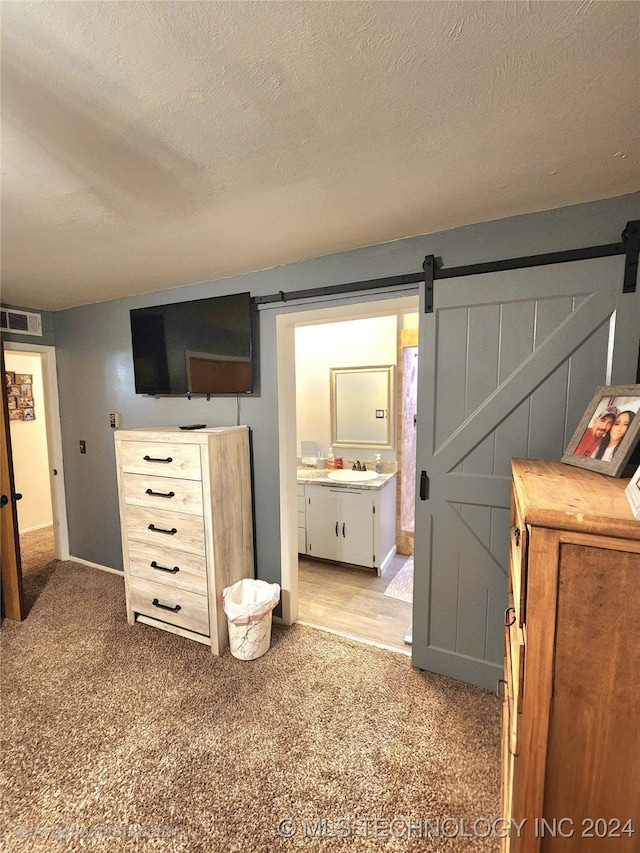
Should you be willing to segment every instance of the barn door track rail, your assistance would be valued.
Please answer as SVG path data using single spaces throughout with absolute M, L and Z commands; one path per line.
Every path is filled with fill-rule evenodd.
M 637 288 L 638 262 L 640 251 L 640 220 L 633 220 L 628 222 L 621 236 L 621 242 L 596 246 L 448 268 L 441 266 L 441 260 L 432 255 L 425 256 L 422 272 L 411 273 L 343 284 L 326 286 L 253 297 L 253 301 L 257 306 L 325 296 L 340 295 L 381 288 L 389 288 L 425 282 L 425 313 L 433 313 L 433 284 L 437 280 L 567 262 L 619 255 L 626 255 L 623 285 L 623 293 L 635 293 Z

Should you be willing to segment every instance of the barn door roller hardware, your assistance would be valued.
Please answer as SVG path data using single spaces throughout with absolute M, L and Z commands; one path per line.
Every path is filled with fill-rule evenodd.
M 438 268 L 437 263 L 432 270 L 433 279 L 437 280 L 538 266 L 576 261 L 624 254 L 626 258 L 623 285 L 623 293 L 635 293 L 637 288 L 638 260 L 640 252 L 640 219 L 628 222 L 621 236 L 623 241 L 618 243 L 523 257 L 449 268 Z M 426 290 L 430 286 L 427 278 L 430 273 L 428 262 L 433 256 L 426 256 L 424 264 Z M 431 313 L 433 309 L 433 298 L 425 301 L 425 313 Z
M 622 238 L 626 248 L 626 257 L 623 290 L 624 293 L 634 293 L 637 287 L 638 265 L 640 250 L 640 220 L 628 222 L 622 234 Z

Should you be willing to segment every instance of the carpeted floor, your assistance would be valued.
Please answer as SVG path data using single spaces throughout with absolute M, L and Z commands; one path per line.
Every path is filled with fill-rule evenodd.
M 2 622 L 2 784 L 0 814 L 6 851 L 109 850 L 155 850 L 197 853 L 304 850 L 341 851 L 498 851 L 498 838 L 484 838 L 486 821 L 499 818 L 499 701 L 486 691 L 413 669 L 406 657 L 309 628 L 274 625 L 271 649 L 253 662 L 238 661 L 227 652 L 218 659 L 200 644 L 142 625 L 131 627 L 125 621 L 123 578 L 75 563 L 52 561 L 27 573 L 35 598 L 24 623 Z

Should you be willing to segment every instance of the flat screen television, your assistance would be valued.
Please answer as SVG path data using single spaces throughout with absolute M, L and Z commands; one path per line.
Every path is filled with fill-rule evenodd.
M 234 294 L 135 309 L 130 311 L 135 387 L 136 393 L 151 395 L 207 395 L 248 394 L 254 391 L 253 346 L 254 312 L 249 293 Z

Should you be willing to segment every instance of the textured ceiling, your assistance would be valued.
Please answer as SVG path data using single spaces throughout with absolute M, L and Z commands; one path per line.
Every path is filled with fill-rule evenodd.
M 2 301 L 26 307 L 56 309 L 212 279 L 413 235 L 630 192 L 640 188 L 639 2 L 297 2 L 18 2 L 2 1 Z

